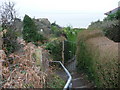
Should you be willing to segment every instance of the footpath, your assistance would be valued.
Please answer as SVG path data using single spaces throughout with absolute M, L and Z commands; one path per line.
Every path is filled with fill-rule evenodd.
M 65 66 L 68 70 L 70 73 L 72 77 L 72 88 L 94 88 L 94 84 L 87 79 L 87 75 L 86 75 L 82 73 L 78 73 L 76 70 L 76 61 L 74 60 L 70 62 L 66 65 Z M 60 69 L 61 70 L 56 70 L 56 73 L 62 78 L 66 81 L 68 79 L 66 73 L 65 74 L 64 70 Z

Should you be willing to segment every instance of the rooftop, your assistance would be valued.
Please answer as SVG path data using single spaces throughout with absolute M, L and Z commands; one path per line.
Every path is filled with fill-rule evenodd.
M 115 13 L 119 10 L 120 10 L 120 6 L 104 14 L 107 15 L 114 14 Z

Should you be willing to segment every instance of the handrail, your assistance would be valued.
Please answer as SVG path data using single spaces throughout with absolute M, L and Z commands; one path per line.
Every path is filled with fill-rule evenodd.
M 61 62 L 62 61 L 52 61 L 50 62 L 56 63 L 60 63 L 60 64 L 63 68 L 67 74 L 69 78 L 67 81 L 67 83 L 65 85 L 63 90 L 65 90 L 71 88 L 72 88 L 72 77 L 70 73 L 69 72 Z

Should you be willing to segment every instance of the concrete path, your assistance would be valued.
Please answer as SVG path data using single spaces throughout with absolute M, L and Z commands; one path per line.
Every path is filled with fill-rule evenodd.
M 72 59 L 66 66 L 66 67 L 71 74 L 72 76 L 72 88 L 94 88 L 94 84 L 88 80 L 86 75 L 82 73 L 78 73 L 76 70 L 76 61 L 75 57 L 73 61 Z
M 94 86 L 89 80 L 88 81 L 86 75 L 85 75 L 81 73 L 73 72 L 71 73 L 72 77 L 72 88 L 93 88 Z
M 72 77 L 72 88 L 94 88 L 94 84 L 88 80 L 86 75 L 82 73 L 78 73 L 76 70 L 76 61 L 74 60 L 70 61 L 72 62 L 68 62 L 70 63 L 64 66 L 68 69 L 68 70 L 70 73 Z M 67 75 L 64 71 L 63 69 L 58 69 L 58 67 L 55 71 L 55 73 L 61 77 L 62 79 L 63 77 L 63 80 L 67 81 L 68 79 Z

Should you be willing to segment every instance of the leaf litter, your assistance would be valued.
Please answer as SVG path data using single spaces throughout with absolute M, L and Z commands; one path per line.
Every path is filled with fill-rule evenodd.
M 16 52 L 11 54 L 7 57 L 6 56 L 4 52 L 0 60 L 0 62 L 3 58 L 2 67 L 2 76 L 1 80 L 2 82 L 1 87 L 6 88 L 43 88 L 45 84 L 46 80 L 47 74 L 41 70 L 41 66 L 37 66 L 36 63 L 36 61 L 34 57 L 33 56 L 34 52 L 35 54 L 35 49 L 40 48 L 42 47 L 36 47 L 34 44 L 30 43 L 26 44 L 28 43 L 26 43 L 22 40 L 18 42 L 22 45 L 23 45 L 21 49 Z

